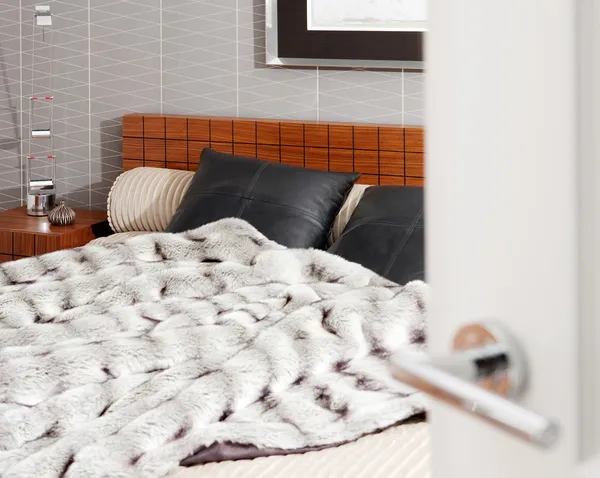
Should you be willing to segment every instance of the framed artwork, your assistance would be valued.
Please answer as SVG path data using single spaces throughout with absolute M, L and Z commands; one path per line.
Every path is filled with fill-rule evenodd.
M 266 0 L 266 62 L 270 65 L 384 68 L 423 68 L 423 36 L 426 29 L 427 0 Z

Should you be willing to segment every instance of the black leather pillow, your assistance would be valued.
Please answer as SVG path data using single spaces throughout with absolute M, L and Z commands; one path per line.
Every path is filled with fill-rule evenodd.
M 328 250 L 333 253 L 364 266 L 398 284 L 404 284 L 412 280 L 424 280 L 424 222 L 423 189 L 419 187 L 399 186 L 372 186 L 367 189 L 341 235 Z
M 350 189 L 360 174 L 319 171 L 222 153 L 207 148 L 202 151 L 200 163 L 189 188 L 167 229 L 168 232 L 180 232 L 198 227 L 222 218 L 235 217 L 248 221 L 268 238 L 288 247 L 307 248 L 326 248 L 328 232 Z

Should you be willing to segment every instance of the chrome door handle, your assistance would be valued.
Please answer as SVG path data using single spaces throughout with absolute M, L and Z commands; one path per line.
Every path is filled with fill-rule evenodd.
M 438 399 L 475 415 L 527 441 L 544 448 L 551 448 L 558 438 L 559 432 L 557 424 L 552 420 L 527 409 L 510 400 L 519 398 L 525 390 L 527 381 L 526 361 L 518 344 L 508 333 L 498 326 L 478 324 L 473 324 L 462 328 L 456 336 L 454 342 L 454 353 L 448 357 L 437 359 L 412 355 L 397 354 L 392 361 L 392 371 L 395 378 Z

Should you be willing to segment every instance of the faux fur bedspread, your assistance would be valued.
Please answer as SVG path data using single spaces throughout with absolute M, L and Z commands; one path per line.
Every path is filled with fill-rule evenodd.
M 322 251 L 287 249 L 270 241 L 240 219 L 225 219 L 183 234 L 154 234 L 134 238 L 121 245 L 84 247 L 4 264 L 0 268 L 0 477 L 5 478 L 86 477 L 161 477 L 177 467 L 181 460 L 214 443 L 229 443 L 290 450 L 348 442 L 423 411 L 425 398 L 391 379 L 387 359 L 396 351 L 423 347 L 428 289 L 421 281 L 399 287 L 359 266 Z

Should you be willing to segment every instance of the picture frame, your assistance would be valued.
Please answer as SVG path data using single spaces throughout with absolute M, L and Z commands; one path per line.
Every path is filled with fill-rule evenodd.
M 424 69 L 423 57 L 424 43 L 423 38 L 425 33 L 422 25 L 417 29 L 399 29 L 397 25 L 377 26 L 353 25 L 335 29 L 309 29 L 308 15 L 312 0 L 266 0 L 266 64 L 276 66 L 360 68 L 379 69 Z

